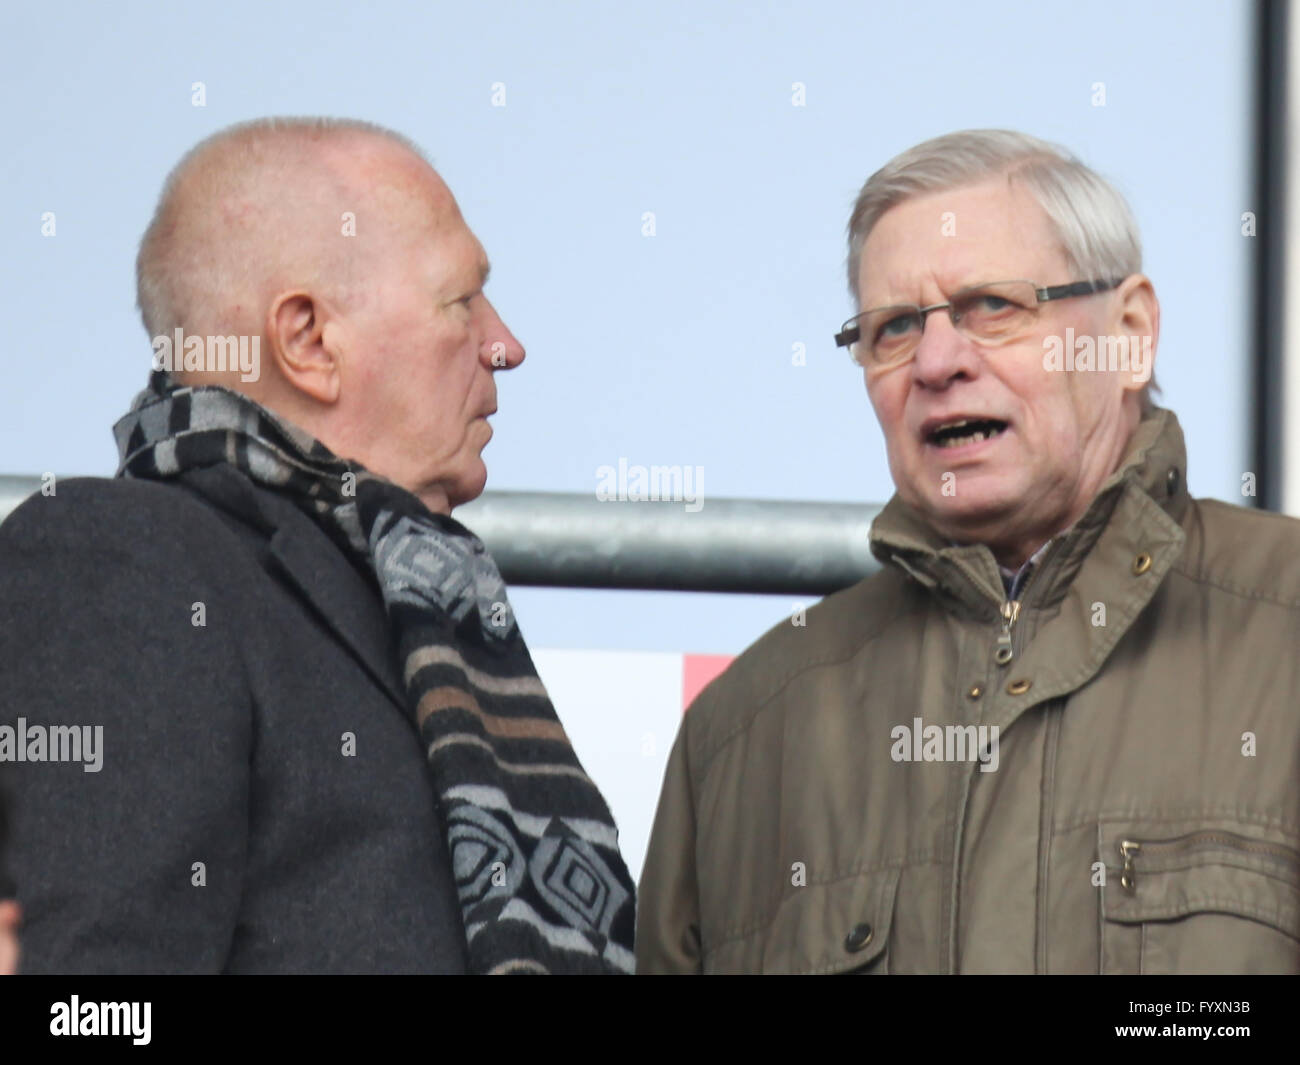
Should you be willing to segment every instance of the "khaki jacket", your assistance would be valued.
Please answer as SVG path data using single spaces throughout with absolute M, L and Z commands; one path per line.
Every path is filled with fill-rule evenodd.
M 1015 601 L 1008 603 L 993 555 L 984 545 L 949 546 L 895 498 L 872 525 L 872 550 L 886 565 L 876 574 L 770 631 L 706 689 L 688 711 L 671 754 L 640 888 L 637 937 L 639 972 L 917 973 L 922 972 L 1084 973 L 1300 971 L 1300 521 L 1187 495 L 1185 442 L 1174 414 L 1158 408 L 1139 425 L 1124 460 L 1077 524 L 1050 544 Z

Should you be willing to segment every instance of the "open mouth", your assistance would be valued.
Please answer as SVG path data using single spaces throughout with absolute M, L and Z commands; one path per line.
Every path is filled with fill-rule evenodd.
M 926 438 L 927 443 L 942 449 L 956 448 L 996 437 L 1006 430 L 1008 423 L 994 419 L 958 419 L 932 429 Z

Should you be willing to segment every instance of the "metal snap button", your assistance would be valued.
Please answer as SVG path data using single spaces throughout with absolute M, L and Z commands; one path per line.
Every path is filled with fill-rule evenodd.
M 1019 695 L 1025 693 L 1030 689 L 1032 682 L 1027 679 L 1019 679 L 1009 683 L 1006 689 L 1009 695 Z
M 971 686 L 967 692 L 967 697 L 972 700 L 978 700 L 983 693 L 982 685 L 976 684 Z
M 866 947 L 871 941 L 873 937 L 873 929 L 869 923 L 859 923 L 849 932 L 845 940 L 845 949 L 850 952 L 856 952 Z
M 1181 479 L 1180 470 L 1176 467 L 1172 467 L 1167 474 L 1167 492 L 1169 496 L 1173 496 L 1179 489 Z
M 1137 555 L 1132 564 L 1132 571 L 1134 575 L 1142 575 L 1150 569 L 1152 562 L 1151 556 L 1144 552 Z

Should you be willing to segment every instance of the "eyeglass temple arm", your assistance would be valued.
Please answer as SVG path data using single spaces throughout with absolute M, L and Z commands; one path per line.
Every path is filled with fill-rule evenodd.
M 1118 287 L 1122 282 L 1123 278 L 1114 280 L 1105 280 L 1083 281 L 1062 285 L 1036 289 L 1037 299 L 1042 302 L 1105 291 Z

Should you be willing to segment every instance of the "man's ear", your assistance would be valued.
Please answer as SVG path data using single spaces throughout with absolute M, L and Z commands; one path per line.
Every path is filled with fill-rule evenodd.
M 294 291 L 282 294 L 274 300 L 268 312 L 266 331 L 271 358 L 283 379 L 295 389 L 320 403 L 331 404 L 337 401 L 341 390 L 340 353 L 337 349 L 338 329 L 326 330 L 328 312 L 306 291 Z
M 1141 350 L 1130 352 L 1130 365 L 1141 372 L 1137 375 L 1132 373 L 1122 376 L 1126 391 L 1141 391 L 1153 373 L 1159 337 L 1160 307 L 1150 279 L 1141 274 L 1134 274 L 1125 279 L 1117 290 L 1118 304 L 1114 317 L 1114 335 L 1137 340 Z

